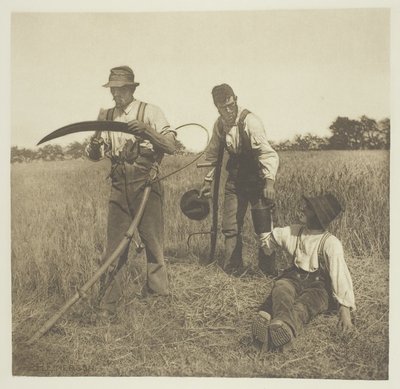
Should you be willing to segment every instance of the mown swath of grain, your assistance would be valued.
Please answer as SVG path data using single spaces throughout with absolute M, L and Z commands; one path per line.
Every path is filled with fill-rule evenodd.
M 209 236 L 194 236 L 189 252 L 186 245 L 187 235 L 192 232 L 209 229 L 209 220 L 198 222 L 188 220 L 180 213 L 179 200 L 185 190 L 200 187 L 206 170 L 193 166 L 164 182 L 165 196 L 165 249 L 171 281 L 172 294 L 167 300 L 146 301 L 139 298 L 144 279 L 145 262 L 143 256 L 135 259 L 132 250 L 125 274 L 125 291 L 120 310 L 120 322 L 108 328 L 90 324 L 96 286 L 88 301 L 82 302 L 49 334 L 30 350 L 18 351 L 22 341 L 84 283 L 95 270 L 104 247 L 109 189 L 109 182 L 105 179 L 109 171 L 109 162 L 69 161 L 12 165 L 11 187 L 12 191 L 12 263 L 13 331 L 16 360 L 14 367 L 17 374 L 77 375 L 204 375 L 313 377 L 381 379 L 387 377 L 388 315 L 389 201 L 389 153 L 381 151 L 280 152 L 281 164 L 276 187 L 278 194 L 275 225 L 284 225 L 295 221 L 301 193 L 315 194 L 321 191 L 334 191 L 345 205 L 346 211 L 332 226 L 332 232 L 342 240 L 354 282 L 358 309 L 355 314 L 357 328 L 353 337 L 344 340 L 334 334 L 336 318 L 318 318 L 290 357 L 276 355 L 257 360 L 241 339 L 249 334 L 251 316 L 272 283 L 256 272 L 256 244 L 249 212 L 246 218 L 244 233 L 244 258 L 251 271 L 240 279 L 226 276 L 217 266 L 203 267 L 198 264 L 199 259 L 207 257 Z M 167 173 L 188 161 L 188 157 L 165 157 L 162 172 Z M 279 267 L 286 268 L 289 259 L 279 254 Z M 219 242 L 219 255 L 222 249 L 222 236 Z M 110 352 L 105 360 L 102 351 Z M 321 340 L 316 346 L 314 335 Z

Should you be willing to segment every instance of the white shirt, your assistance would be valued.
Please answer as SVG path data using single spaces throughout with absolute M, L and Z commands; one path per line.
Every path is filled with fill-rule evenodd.
M 281 247 L 287 252 L 294 257 L 294 265 L 303 270 L 309 272 L 313 272 L 317 270 L 319 266 L 318 261 L 318 246 L 325 231 L 304 229 L 297 244 L 298 235 L 300 230 L 303 226 L 299 225 L 292 225 L 281 228 L 274 228 L 272 232 L 263 234 L 260 238 L 261 246 L 266 254 L 270 255 L 277 247 Z M 350 308 L 355 309 L 355 300 L 351 276 L 344 258 L 344 254 L 342 245 L 339 239 L 331 234 L 326 240 L 323 247 L 323 255 L 325 259 L 325 264 L 331 278 L 333 296 L 340 304 Z
M 266 132 L 260 119 L 254 114 L 250 112 L 246 117 L 244 121 L 244 130 L 250 139 L 252 149 L 260 164 L 261 168 L 262 178 L 268 178 L 274 180 L 276 175 L 279 164 L 279 159 L 278 155 L 268 142 Z M 237 154 L 239 142 L 239 135 L 238 122 L 243 108 L 239 107 L 235 124 L 231 127 L 224 127 L 222 133 L 219 128 L 217 119 L 214 125 L 212 137 L 206 153 L 206 160 L 210 162 L 216 162 L 221 141 L 225 138 L 227 149 L 230 154 Z M 212 181 L 214 173 L 214 169 L 207 174 L 205 181 Z
M 147 103 L 144 113 L 144 123 L 150 125 L 155 130 L 160 133 L 166 132 L 170 130 L 170 126 L 164 114 L 160 108 L 154 105 Z M 112 120 L 115 121 L 127 123 L 136 119 L 140 103 L 139 100 L 134 99 L 125 109 L 115 108 Z M 132 135 L 126 133 L 116 132 L 107 132 L 107 143 L 111 143 L 112 148 L 111 151 L 112 155 L 119 155 L 128 139 L 130 139 L 135 142 L 136 138 Z M 143 140 L 139 143 L 141 147 L 153 150 L 152 144 L 147 140 Z M 106 120 L 107 113 L 108 109 L 101 109 L 98 116 L 98 120 Z

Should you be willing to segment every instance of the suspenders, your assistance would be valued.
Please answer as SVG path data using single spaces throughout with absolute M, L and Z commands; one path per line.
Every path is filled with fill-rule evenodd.
M 140 100 L 138 109 L 137 111 L 136 120 L 143 122 L 144 122 L 145 108 L 146 110 L 147 103 L 143 102 L 141 102 Z M 107 110 L 106 116 L 106 120 L 108 121 L 112 121 L 114 117 L 115 107 Z M 110 140 L 112 139 L 111 134 L 109 131 L 107 134 L 108 135 L 108 139 Z
M 326 263 L 324 255 L 324 248 L 325 242 L 327 239 L 331 234 L 330 232 L 326 231 L 325 231 L 319 243 L 317 251 L 318 259 L 318 263 L 319 269 L 326 271 Z M 301 226 L 298 233 L 296 242 L 296 246 L 293 255 L 293 260 L 295 260 L 295 257 L 296 253 L 299 243 L 301 235 L 304 230 L 305 226 Z
M 247 116 L 250 112 L 249 110 L 245 109 L 241 112 L 241 114 L 238 121 L 239 141 L 238 148 L 238 152 L 239 156 L 240 154 L 243 150 L 243 144 L 244 140 L 247 144 L 246 151 L 251 150 L 251 145 L 249 141 L 249 135 L 248 137 L 244 130 L 245 125 L 244 122 Z
M 324 245 L 327 238 L 331 235 L 327 230 L 322 237 L 319 244 L 317 254 L 318 252 L 318 263 L 320 268 L 324 270 L 328 270 L 326 268 L 326 262 L 324 254 Z
M 144 120 L 145 108 L 146 110 L 147 103 L 143 102 L 139 102 L 139 105 L 136 117 L 137 120 L 143 122 Z M 115 107 L 107 110 L 106 116 L 106 120 L 108 120 L 112 121 L 113 119 L 115 108 Z
M 244 122 L 247 116 L 250 112 L 249 110 L 245 109 L 241 112 L 238 122 L 238 132 L 239 137 L 237 155 L 240 155 L 243 150 L 243 142 L 249 140 L 249 138 L 245 132 L 244 127 L 245 129 L 245 124 Z M 220 130 L 221 134 L 222 132 L 222 127 L 223 125 L 221 117 L 220 117 L 218 122 L 218 126 Z M 222 144 L 225 149 L 226 145 L 225 138 L 222 139 Z M 251 147 L 250 142 L 246 142 L 247 143 L 247 147 L 251 152 Z
M 148 103 L 140 102 L 136 118 L 139 121 L 144 122 L 144 117 L 145 111 L 147 104 Z

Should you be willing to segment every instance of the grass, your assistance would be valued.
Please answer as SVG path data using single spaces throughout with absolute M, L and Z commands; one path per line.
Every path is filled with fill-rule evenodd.
M 252 345 L 250 335 L 251 320 L 259 304 L 271 288 L 273 282 L 258 272 L 256 266 L 256 245 L 249 214 L 246 218 L 244 236 L 244 259 L 250 270 L 240 278 L 229 277 L 215 264 L 202 267 L 199 262 L 208 255 L 208 236 L 195 236 L 189 249 L 186 245 L 187 233 L 209 229 L 209 221 L 196 222 L 186 219 L 179 210 L 179 198 L 184 191 L 201 185 L 204 170 L 192 167 L 165 181 L 165 247 L 172 294 L 166 298 L 143 298 L 140 293 L 144 282 L 145 258 L 141 255 L 135 258 L 132 250 L 129 263 L 124 272 L 124 292 L 116 322 L 103 324 L 93 320 L 96 285 L 88 300 L 79 302 L 40 340 L 28 347 L 26 341 L 40 325 L 54 313 L 94 272 L 104 247 L 109 183 L 106 179 L 109 167 L 107 162 L 72 161 L 12 165 L 12 254 L 13 374 L 46 376 L 205 376 L 364 379 L 388 379 L 389 185 L 389 156 L 387 152 L 362 151 L 358 152 L 281 152 L 281 165 L 277 184 L 278 200 L 275 225 L 285 225 L 293 221 L 301 193 L 313 194 L 321 190 L 333 190 L 346 205 L 346 212 L 332 226 L 332 232 L 342 240 L 355 288 L 357 310 L 354 314 L 355 330 L 345 338 L 336 332 L 337 317 L 324 315 L 315 319 L 289 352 L 259 355 Z M 185 157 L 166 157 L 163 163 L 163 174 L 185 163 Z M 279 255 L 279 268 L 286 268 L 289 258 Z M 220 238 L 219 255 L 223 244 Z

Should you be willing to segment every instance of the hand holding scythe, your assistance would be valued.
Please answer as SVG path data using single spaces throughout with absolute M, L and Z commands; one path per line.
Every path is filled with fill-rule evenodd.
M 159 149 L 163 152 L 169 154 L 173 154 L 175 150 L 175 143 L 173 138 L 163 135 L 159 133 L 150 126 L 143 122 L 137 120 L 133 120 L 128 123 L 128 129 L 133 135 L 150 141 L 155 147 Z

